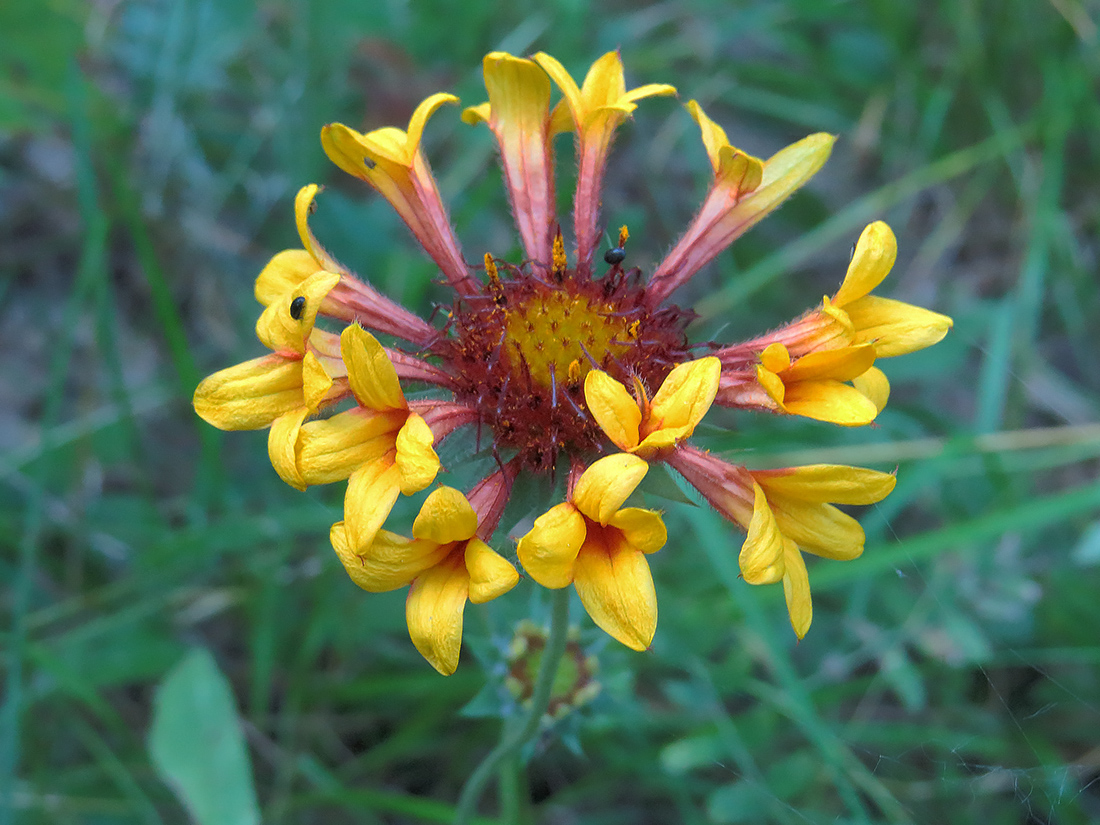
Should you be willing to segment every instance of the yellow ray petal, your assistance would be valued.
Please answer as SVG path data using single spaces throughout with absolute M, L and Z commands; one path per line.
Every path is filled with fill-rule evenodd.
M 350 386 L 360 404 L 370 409 L 379 411 L 408 409 L 395 368 L 381 344 L 358 324 L 351 324 L 341 333 L 341 352 L 347 367 Z
M 197 414 L 204 420 L 221 430 L 254 430 L 270 426 L 274 420 L 287 413 L 305 406 L 303 394 L 302 363 L 300 359 L 273 354 L 221 370 L 203 380 L 194 391 L 193 404 Z
M 717 357 L 710 356 L 677 365 L 670 372 L 653 398 L 643 430 L 647 435 L 662 429 L 676 429 L 682 437 L 689 437 L 711 406 L 717 392 L 721 370 L 721 362 Z
M 298 447 L 300 431 L 303 423 L 310 413 L 309 409 L 304 408 L 287 413 L 274 421 L 269 432 L 268 443 L 269 458 L 278 475 L 289 485 L 299 490 L 305 490 L 307 486 L 300 469 Z
M 319 268 L 336 273 L 345 273 L 346 271 L 327 251 L 317 240 L 309 226 L 308 219 L 314 209 L 314 201 L 321 188 L 315 184 L 308 184 L 300 189 L 295 200 L 295 212 L 297 229 L 305 251 L 315 260 Z
M 788 540 L 784 546 L 784 560 L 785 572 L 783 578 L 784 593 L 792 626 L 799 640 L 804 638 L 812 622 L 812 605 L 807 570 L 797 547 Z
M 376 413 L 357 407 L 326 419 L 307 422 L 302 426 L 298 444 L 300 468 L 305 483 L 310 485 L 325 484 L 346 479 L 363 464 L 376 460 L 395 450 L 397 434 L 407 417 L 403 411 Z
M 792 381 L 810 381 L 818 379 L 833 379 L 841 381 L 849 381 L 866 372 L 873 365 L 876 355 L 876 348 L 869 344 L 859 345 L 808 353 L 793 363 L 790 368 L 780 373 L 784 383 L 789 385 Z
M 354 552 L 349 545 L 344 522 L 337 522 L 330 532 L 330 539 L 337 554 L 354 583 L 368 592 L 385 592 L 406 586 L 425 570 L 437 564 L 447 556 L 451 548 L 424 541 L 411 539 L 385 530 L 379 530 L 370 546 L 361 554 Z
M 890 388 L 889 382 L 885 374 L 876 367 L 872 367 L 852 380 L 853 386 L 873 403 L 881 413 L 886 406 L 889 398 Z
M 856 389 L 839 381 L 824 380 L 796 383 L 785 386 L 784 406 L 787 412 L 844 426 L 863 426 L 872 422 L 879 412 L 877 406 Z
M 477 516 L 466 497 L 458 490 L 450 487 L 442 486 L 432 491 L 424 502 L 413 524 L 412 533 L 414 537 L 442 544 L 464 541 L 473 537 L 477 529 Z
M 667 531 L 660 513 L 652 510 L 639 508 L 625 508 L 617 511 L 608 521 L 609 526 L 618 529 L 627 543 L 646 554 L 654 553 L 662 548 L 667 541 Z
M 603 371 L 592 369 L 586 377 L 584 384 L 585 400 L 589 411 L 597 423 L 612 442 L 622 450 L 630 450 L 639 444 L 639 427 L 642 415 L 635 400 L 624 385 Z
M 892 357 L 909 353 L 931 346 L 943 339 L 953 325 L 952 319 L 945 315 L 899 301 L 868 295 L 850 303 L 846 309 L 856 329 L 854 338 L 857 343 L 872 342 L 879 357 Z
M 469 577 L 460 554 L 456 553 L 439 564 L 425 571 L 412 583 L 406 603 L 406 616 L 410 637 L 419 652 L 441 674 L 450 675 L 456 670 L 460 653 L 463 623 L 463 613 L 468 594 Z
M 774 494 L 811 502 L 864 505 L 882 501 L 894 488 L 896 480 L 895 474 L 843 465 L 818 464 L 778 471 L 755 471 L 751 474 L 770 496 Z
M 647 649 L 654 636 L 657 620 L 657 602 L 650 569 L 643 553 L 625 542 L 614 540 L 614 529 L 594 531 L 587 539 L 576 560 L 574 577 L 577 592 L 585 608 L 595 624 L 624 645 L 639 651 Z
M 742 576 L 749 584 L 765 584 L 777 582 L 783 575 L 783 537 L 764 491 L 759 484 L 754 484 L 754 492 L 755 498 L 752 518 L 748 526 L 748 533 L 739 555 L 739 564 Z
M 476 604 L 481 604 L 496 598 L 511 590 L 518 582 L 519 576 L 512 564 L 482 541 L 473 537 L 466 544 L 464 554 L 465 565 L 469 575 L 469 600 Z
M 804 502 L 794 499 L 785 499 L 774 498 L 772 504 L 777 524 L 784 535 L 796 543 L 802 550 L 835 560 L 850 560 L 859 557 L 863 552 L 865 537 L 863 529 L 855 519 L 829 504 Z
M 586 535 L 585 519 L 571 503 L 563 503 L 554 507 L 535 520 L 533 527 L 517 544 L 517 554 L 523 567 L 532 578 L 542 586 L 555 589 L 564 587 L 572 582 L 574 562 Z
M 619 453 L 597 460 L 586 470 L 578 481 L 572 496 L 572 502 L 581 513 L 602 525 L 606 523 L 633 492 L 648 471 L 648 464 L 642 459 L 628 453 Z
M 358 469 L 350 476 L 344 502 L 344 519 L 348 545 L 356 552 L 363 553 L 374 540 L 377 533 L 387 519 L 400 492 L 400 472 L 389 457 L 384 457 L 368 463 Z
M 398 434 L 395 444 L 397 451 L 395 461 L 401 473 L 401 490 L 403 494 L 410 495 L 427 487 L 435 478 L 440 468 L 440 461 L 433 447 L 434 435 L 422 417 L 412 412 L 408 417 Z
M 290 249 L 277 253 L 265 266 L 255 281 L 254 294 L 257 301 L 266 307 L 300 285 L 310 276 L 322 269 L 310 253 L 303 249 Z
M 865 227 L 858 241 L 843 283 L 833 299 L 833 304 L 839 307 L 845 307 L 853 301 L 866 295 L 879 285 L 889 273 L 896 259 L 897 249 L 896 238 L 888 225 L 880 220 Z

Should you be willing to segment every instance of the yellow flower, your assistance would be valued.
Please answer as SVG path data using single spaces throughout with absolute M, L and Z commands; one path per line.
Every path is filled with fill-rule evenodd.
M 557 85 L 564 96 L 552 115 L 551 128 L 553 133 L 570 129 L 576 132 L 578 145 L 578 170 L 576 194 L 574 201 L 574 224 L 578 267 L 590 269 L 592 256 L 600 239 L 599 220 L 600 193 L 608 155 L 615 131 L 637 107 L 636 101 L 647 97 L 676 94 L 675 87 L 665 84 L 649 84 L 627 91 L 620 54 L 616 51 L 606 53 L 591 66 L 580 88 L 558 60 L 541 51 L 533 57 Z
M 681 239 L 657 267 L 647 287 L 647 296 L 651 306 L 656 306 L 682 285 L 730 244 L 805 184 L 823 165 L 829 156 L 835 137 L 824 133 L 813 134 L 781 150 L 766 161 L 761 161 L 732 146 L 723 130 L 709 118 L 695 101 L 689 101 L 687 108 L 698 124 L 715 174 L 714 182 L 700 210 Z
M 738 559 L 743 578 L 751 584 L 783 583 L 792 626 L 800 639 L 805 635 L 813 619 L 808 576 L 799 550 L 836 560 L 851 560 L 862 554 L 865 536 L 857 521 L 832 505 L 867 505 L 883 500 L 894 488 L 895 478 L 892 474 L 841 465 L 811 465 L 806 467 L 753 471 L 728 463 L 704 451 L 685 446 L 670 456 L 669 461 L 720 513 L 746 530 L 747 535 Z
M 398 376 L 382 345 L 361 327 L 354 323 L 341 334 L 341 350 L 351 391 L 358 405 L 326 419 L 290 426 L 279 432 L 280 447 L 272 451 L 273 464 L 283 479 L 296 488 L 349 479 L 344 505 L 345 533 L 352 549 L 368 546 L 387 517 L 400 493 L 408 495 L 426 488 L 436 477 L 440 464 L 433 447 L 435 436 L 422 416 L 411 410 L 401 389 Z
M 518 543 L 517 552 L 522 565 L 535 581 L 548 588 L 561 588 L 573 583 L 585 608 L 597 626 L 622 643 L 638 651 L 648 648 L 656 629 L 657 609 L 655 590 L 645 554 L 656 552 L 665 544 L 668 535 L 659 513 L 651 510 L 621 507 L 649 470 L 645 461 L 631 454 L 621 453 L 595 461 L 580 477 L 567 500 L 536 519 L 531 530 Z
M 365 181 L 388 200 L 456 291 L 463 295 L 473 292 L 477 287 L 470 277 L 433 176 L 420 148 L 424 127 L 431 116 L 442 104 L 459 102 L 453 94 L 437 93 L 424 100 L 414 111 L 407 130 L 385 127 L 363 134 L 340 123 L 328 124 L 321 131 L 322 147 L 331 160 L 344 171 Z
M 670 372 L 652 400 L 648 400 L 640 383 L 635 385 L 638 401 L 629 393 L 624 385 L 603 371 L 593 370 L 586 375 L 584 386 L 586 403 L 595 421 L 617 447 L 647 460 L 672 447 L 691 435 L 713 402 L 718 387 L 721 365 L 716 357 L 706 357 L 678 365 Z
M 467 123 L 487 122 L 498 142 L 506 186 L 527 257 L 537 261 L 550 261 L 555 221 L 553 159 L 551 151 L 550 104 L 551 84 L 546 74 L 536 63 L 501 52 L 492 52 L 483 59 L 484 79 L 489 98 L 489 102 L 464 110 L 462 118 Z
M 455 96 L 435 93 L 417 105 L 406 128 L 385 127 L 362 133 L 336 122 L 322 128 L 322 148 L 340 168 L 368 183 L 392 205 L 453 290 L 450 302 L 426 321 L 386 298 L 348 271 L 318 241 L 308 225 L 319 188 L 311 184 L 298 192 L 294 211 L 302 247 L 277 254 L 257 277 L 254 294 L 264 307 L 256 332 L 272 354 L 214 374 L 196 389 L 195 408 L 202 417 L 225 430 L 269 427 L 268 452 L 276 472 L 294 487 L 348 480 L 343 517 L 330 531 L 333 545 L 355 582 L 369 591 L 411 585 L 406 614 L 413 643 L 440 672 L 451 673 L 458 662 L 465 602 L 493 599 L 516 584 L 515 568 L 487 547 L 518 476 L 551 476 L 569 466 L 566 501 L 543 513 L 518 543 L 518 557 L 536 583 L 558 590 L 572 584 L 595 623 L 631 649 L 647 649 L 657 626 L 656 596 L 646 555 L 662 548 L 668 535 L 659 512 L 623 506 L 655 460 L 669 463 L 721 513 L 748 532 L 740 556 L 742 575 L 753 584 L 783 581 L 792 622 L 800 638 L 811 623 L 811 602 L 803 551 L 843 559 L 860 554 L 865 537 L 855 521 L 832 505 L 879 501 L 894 486 L 891 475 L 833 465 L 757 472 L 719 460 L 689 443 L 713 403 L 807 417 L 848 426 L 870 423 L 887 402 L 890 386 L 877 361 L 940 341 L 952 323 L 946 316 L 872 295 L 894 262 L 897 244 L 885 223 L 866 227 L 840 290 L 803 316 L 762 336 L 730 346 L 691 339 L 693 312 L 666 302 L 672 293 L 811 178 L 832 152 L 833 136 L 812 134 L 763 160 L 737 148 L 694 100 L 685 106 L 699 130 L 713 173 L 705 199 L 683 235 L 649 277 L 627 249 L 627 226 L 598 262 L 602 182 L 615 133 L 645 97 L 676 94 L 667 83 L 628 88 L 617 51 L 599 57 L 579 85 L 556 59 L 541 52 L 528 59 L 492 51 L 482 62 L 488 101 L 463 111 L 464 122 L 486 124 L 497 144 L 524 257 L 516 261 L 479 249 L 476 266 L 466 263 L 421 145 L 428 119 Z M 448 486 L 430 493 L 408 539 L 382 529 L 399 495 L 424 491 L 442 470 L 436 446 L 459 427 L 468 427 L 477 461 L 455 460 L 455 472 L 479 466 L 490 454 L 500 467 L 462 495 Z M 576 249 L 571 261 L 556 214 L 554 136 L 573 133 L 578 180 L 572 206 Z M 587 465 L 609 440 L 622 451 Z M 561 622 L 565 597 L 556 600 L 555 621 Z
M 432 666 L 443 675 L 451 675 L 457 667 L 461 645 L 464 609 L 467 599 L 476 604 L 485 603 L 511 590 L 519 579 L 515 568 L 477 536 L 478 518 L 472 505 L 460 491 L 442 486 L 429 494 L 412 526 L 412 539 L 383 530 L 379 531 L 367 547 L 359 549 L 349 539 L 344 521 L 334 524 L 331 533 L 332 544 L 353 581 L 369 592 L 389 591 L 411 584 L 406 604 L 406 618 L 410 636 L 417 649 Z

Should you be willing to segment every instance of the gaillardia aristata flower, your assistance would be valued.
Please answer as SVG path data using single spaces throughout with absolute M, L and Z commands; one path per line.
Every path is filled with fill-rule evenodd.
M 858 522 L 835 506 L 877 503 L 893 489 L 893 474 L 835 465 L 760 470 L 729 462 L 692 443 L 698 427 L 713 405 L 804 417 L 846 426 L 869 425 L 888 402 L 889 385 L 878 361 L 936 344 L 952 325 L 946 316 L 873 294 L 895 263 L 896 241 L 887 224 L 875 222 L 862 232 L 839 290 L 793 322 L 736 344 L 690 341 L 687 326 L 694 314 L 670 302 L 675 291 L 815 175 L 830 155 L 833 136 L 813 134 L 763 159 L 740 150 L 694 100 L 687 103 L 714 175 L 697 215 L 650 276 L 627 264 L 628 229 L 622 226 L 600 260 L 601 190 L 615 136 L 639 105 L 668 106 L 674 87 L 656 82 L 628 89 L 618 52 L 599 57 L 580 84 L 555 58 L 541 52 L 529 60 L 494 51 L 482 63 L 488 100 L 462 110 L 464 122 L 485 125 L 496 142 L 523 257 L 511 261 L 483 248 L 464 254 L 422 147 L 429 120 L 455 96 L 437 93 L 416 107 L 407 128 L 385 127 L 363 133 L 337 123 L 322 129 L 321 145 L 336 166 L 367 183 L 391 204 L 454 294 L 448 311 L 434 324 L 397 305 L 337 262 L 319 243 L 307 224 L 319 187 L 310 183 L 295 201 L 301 248 L 278 253 L 256 279 L 256 297 L 264 307 L 256 332 L 271 354 L 216 373 L 200 384 L 193 400 L 199 416 L 222 429 L 270 428 L 269 453 L 275 470 L 292 487 L 347 481 L 343 517 L 332 526 L 331 542 L 353 582 L 370 592 L 410 587 L 405 616 L 414 645 L 440 673 L 453 673 L 459 659 L 465 605 L 500 598 L 517 584 L 514 557 L 536 584 L 557 590 L 572 585 L 595 624 L 629 648 L 645 650 L 657 631 L 657 598 L 647 556 L 666 546 L 667 532 L 661 512 L 628 504 L 653 462 L 666 462 L 715 509 L 747 533 L 738 560 L 748 584 L 782 583 L 794 631 L 801 639 L 811 622 L 809 576 L 802 552 L 843 560 L 860 555 L 865 539 Z M 498 530 L 518 475 L 567 479 L 564 500 L 526 514 L 526 528 Z M 555 142 L 572 134 L 578 162 L 568 245 L 556 209 Z M 443 467 L 436 448 L 460 428 L 471 433 L 464 445 L 494 460 L 488 477 L 427 489 L 464 472 L 466 461 Z M 410 529 L 384 527 L 400 494 L 425 496 Z M 513 550 L 497 535 L 524 533 Z

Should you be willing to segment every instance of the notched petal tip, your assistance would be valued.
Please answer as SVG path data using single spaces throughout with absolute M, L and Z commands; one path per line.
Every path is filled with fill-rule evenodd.
M 648 463 L 640 457 L 627 453 L 621 453 L 598 459 L 582 475 L 573 491 L 572 502 L 581 513 L 602 525 L 606 525 L 608 521 L 634 491 L 648 471 Z

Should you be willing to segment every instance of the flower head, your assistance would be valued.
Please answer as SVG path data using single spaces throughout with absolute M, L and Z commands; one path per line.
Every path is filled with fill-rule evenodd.
M 738 560 L 748 584 L 783 583 L 795 633 L 803 637 L 811 621 L 809 578 L 802 552 L 845 560 L 862 552 L 864 538 L 857 522 L 834 505 L 875 503 L 892 490 L 893 475 L 837 465 L 759 471 L 724 461 L 692 443 L 713 404 L 855 426 L 870 423 L 888 401 L 889 385 L 879 361 L 936 343 L 952 325 L 948 317 L 873 294 L 893 265 L 897 245 L 887 225 L 873 222 L 861 236 L 842 286 L 805 315 L 765 335 L 734 344 L 689 340 L 690 312 L 666 300 L 735 240 L 812 178 L 831 153 L 833 135 L 813 134 L 762 159 L 733 146 L 726 133 L 694 100 L 687 103 L 714 175 L 696 217 L 649 277 L 628 262 L 626 226 L 600 262 L 602 184 L 614 139 L 640 103 L 665 107 L 675 88 L 656 82 L 628 88 L 619 52 L 602 55 L 578 84 L 558 60 L 542 52 L 527 59 L 493 51 L 482 62 L 488 100 L 463 110 L 464 122 L 486 125 L 497 145 L 524 259 L 512 262 L 482 248 L 469 260 L 460 247 L 426 157 L 422 138 L 429 119 L 455 96 L 438 92 L 417 105 L 405 129 L 387 126 L 364 133 L 335 122 L 322 129 L 321 146 L 338 167 L 365 182 L 391 204 L 453 292 L 451 307 L 432 323 L 397 305 L 339 263 L 314 237 L 308 221 L 320 188 L 310 184 L 297 193 L 295 216 L 302 247 L 277 254 L 256 279 L 255 295 L 264 307 L 256 332 L 271 354 L 214 374 L 197 387 L 194 403 L 199 416 L 224 429 L 270 428 L 268 452 L 276 472 L 293 487 L 347 481 L 342 517 L 332 527 L 330 540 L 353 581 L 370 592 L 410 586 L 405 616 L 415 646 L 441 673 L 452 673 L 458 663 L 465 605 L 494 599 L 511 589 L 519 578 L 512 563 L 490 547 L 519 473 L 551 480 L 567 470 L 566 499 L 541 510 L 514 550 L 536 584 L 555 590 L 573 585 L 594 623 L 636 651 L 649 647 L 657 627 L 656 593 L 647 557 L 665 545 L 668 535 L 660 512 L 625 505 L 654 462 L 665 462 L 747 535 Z M 573 134 L 577 161 L 571 255 L 556 210 L 555 136 Z M 440 442 L 467 427 L 473 451 L 491 455 L 497 468 L 471 485 L 430 487 L 479 463 L 459 460 L 444 468 L 436 451 Z M 425 496 L 411 531 L 384 529 L 399 495 Z

